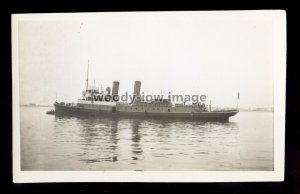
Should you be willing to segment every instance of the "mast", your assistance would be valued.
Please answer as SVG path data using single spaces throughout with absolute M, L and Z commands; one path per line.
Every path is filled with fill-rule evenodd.
M 237 100 L 237 104 L 236 109 L 238 109 L 238 105 L 239 97 L 240 95 L 238 90 Z
M 89 59 L 88 61 L 87 73 L 86 86 L 86 90 L 88 90 L 88 83 L 89 77 L 88 79 L 89 73 Z

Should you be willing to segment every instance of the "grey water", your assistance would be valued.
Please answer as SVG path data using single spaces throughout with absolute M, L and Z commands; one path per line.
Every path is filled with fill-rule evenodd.
M 240 112 L 226 123 L 153 119 L 143 119 L 101 118 L 61 117 L 45 114 L 49 107 L 20 107 L 21 157 L 21 170 L 25 171 L 36 170 L 89 170 L 112 171 L 197 171 L 256 171 L 260 170 L 269 171 L 274 170 L 273 129 L 273 112 Z

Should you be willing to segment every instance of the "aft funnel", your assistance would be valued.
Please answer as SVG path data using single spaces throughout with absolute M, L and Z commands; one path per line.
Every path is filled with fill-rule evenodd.
M 141 82 L 142 81 L 135 81 L 134 88 L 133 96 L 134 102 L 140 102 L 141 99 L 140 98 Z

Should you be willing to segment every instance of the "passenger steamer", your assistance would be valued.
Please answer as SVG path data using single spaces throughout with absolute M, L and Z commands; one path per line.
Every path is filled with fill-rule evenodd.
M 239 112 L 238 109 L 211 111 L 211 105 L 207 106 L 203 103 L 199 103 L 190 105 L 182 104 L 174 104 L 168 99 L 155 100 L 150 102 L 146 101 L 142 101 L 140 93 L 141 89 L 141 82 L 136 80 L 134 84 L 133 101 L 128 103 L 119 102 L 119 98 L 118 94 L 119 90 L 119 82 L 114 80 L 112 90 L 108 86 L 105 91 L 99 91 L 99 89 L 89 88 L 88 81 L 88 76 L 87 74 L 86 86 L 86 90 L 82 92 L 82 98 L 78 99 L 77 103 L 73 103 L 55 102 L 54 105 L 55 109 L 54 114 L 57 115 L 86 116 L 109 117 L 123 117 L 164 118 L 162 119 L 170 118 L 190 120 L 209 121 L 228 121 L 230 117 L 235 115 Z

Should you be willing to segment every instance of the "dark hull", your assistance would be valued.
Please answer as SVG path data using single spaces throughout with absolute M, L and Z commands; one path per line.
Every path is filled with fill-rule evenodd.
M 55 110 L 55 115 L 64 116 L 82 116 L 111 117 L 144 118 L 149 118 L 172 119 L 182 119 L 186 120 L 209 121 L 219 121 L 226 122 L 230 119 L 228 118 L 235 115 L 239 112 L 237 110 L 213 112 L 206 112 L 184 113 L 162 112 L 161 113 L 139 112 L 133 112 L 115 111 L 101 110 L 82 108 L 74 106 L 69 106 L 54 104 Z

